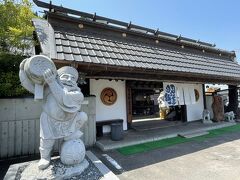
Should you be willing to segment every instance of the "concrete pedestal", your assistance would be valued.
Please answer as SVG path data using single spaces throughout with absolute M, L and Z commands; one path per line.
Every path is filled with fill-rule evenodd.
M 86 160 L 85 158 L 83 162 L 78 165 L 72 166 L 66 166 L 62 164 L 59 157 L 53 157 L 50 165 L 47 169 L 43 170 L 39 170 L 37 165 L 38 161 L 31 161 L 23 163 L 15 164 L 11 165 L 8 170 L 4 178 L 4 180 L 23 180 L 39 179 L 43 180 L 50 179 L 76 179 L 93 180 L 97 179 L 108 180 L 118 180 L 117 176 L 110 171 L 91 151 L 87 151 L 86 154 Z

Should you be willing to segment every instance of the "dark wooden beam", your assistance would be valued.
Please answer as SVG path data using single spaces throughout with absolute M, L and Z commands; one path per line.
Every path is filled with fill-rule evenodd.
M 228 94 L 229 98 L 228 111 L 232 111 L 236 114 L 237 114 L 238 104 L 238 91 L 237 93 L 238 89 L 237 86 L 229 85 L 229 92 Z
M 203 97 L 203 101 L 204 109 L 207 109 L 206 100 L 205 88 L 205 84 L 202 84 Z

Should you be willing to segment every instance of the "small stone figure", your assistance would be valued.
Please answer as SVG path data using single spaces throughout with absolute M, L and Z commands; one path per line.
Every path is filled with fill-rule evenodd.
M 223 100 L 221 96 L 219 95 L 214 95 L 213 98 L 213 102 L 212 106 L 214 117 L 213 119 L 216 121 L 224 121 L 224 109 Z
M 57 139 L 63 138 L 64 140 L 60 156 L 63 164 L 72 165 L 79 163 L 84 159 L 85 155 L 85 147 L 80 138 L 83 134 L 80 129 L 87 120 L 87 116 L 85 112 L 79 112 L 84 98 L 80 88 L 77 86 L 78 72 L 75 68 L 67 66 L 61 68 L 54 72 L 54 70 L 49 68 L 45 69 L 41 69 L 44 65 L 44 58 L 49 60 L 49 58 L 42 56 L 34 56 L 35 60 L 34 64 L 40 68 L 43 73 L 42 75 L 38 77 L 38 78 L 43 80 L 44 84 L 43 95 L 43 110 L 40 117 L 40 147 L 39 147 L 41 158 L 38 165 L 39 169 L 45 169 L 49 166 L 51 158 L 51 152 L 53 148 L 54 144 Z M 24 87 L 31 92 L 34 93 L 35 82 L 31 80 L 26 72 L 25 66 L 26 58 L 20 65 L 20 73 L 19 71 L 20 80 L 23 86 Z M 74 153 L 75 158 L 72 157 L 68 158 L 69 154 L 73 155 Z M 68 148 L 68 145 L 70 145 L 77 148 Z M 39 63 L 36 63 L 38 59 L 39 59 Z M 63 149 L 66 147 L 68 149 Z
M 210 111 L 206 109 L 204 109 L 202 115 L 202 121 L 204 124 L 208 124 L 213 123 L 210 118 Z
M 166 118 L 168 109 L 169 109 L 168 104 L 169 103 L 165 102 L 165 96 L 164 91 L 162 91 L 159 96 L 158 99 L 160 114 L 160 119 L 165 119 Z
M 231 111 L 224 114 L 224 116 L 226 121 L 231 122 L 236 122 L 234 121 L 235 115 L 233 111 Z

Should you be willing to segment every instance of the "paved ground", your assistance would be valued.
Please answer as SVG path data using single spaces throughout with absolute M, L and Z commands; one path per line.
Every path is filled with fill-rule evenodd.
M 200 142 L 191 142 L 177 145 L 166 148 L 154 150 L 149 152 L 128 156 L 124 156 L 115 151 L 110 151 L 106 153 L 114 158 L 123 168 L 126 171 L 118 176 L 120 180 L 125 180 L 146 179 L 153 180 L 155 179 L 172 180 L 235 180 L 240 179 L 240 132 L 236 132 L 227 134 Z M 3 178 L 9 164 L 21 161 L 34 159 L 39 157 L 30 158 L 13 161 L 8 161 L 8 163 L 0 163 L 0 179 Z M 93 151 L 99 156 L 103 153 L 99 150 L 91 149 Z
M 2 180 L 4 177 L 10 165 L 13 164 L 25 162 L 34 160 L 38 160 L 40 157 L 36 155 L 36 156 L 25 157 L 19 158 L 9 159 L 11 160 L 5 161 L 1 160 L 0 163 L 0 180 Z
M 233 180 L 240 179 L 240 132 L 236 132 L 222 135 L 218 137 L 209 139 L 201 142 L 190 142 L 148 152 L 129 156 L 124 156 L 115 151 L 110 151 L 106 153 L 114 158 L 122 167 L 125 171 L 124 173 L 117 176 L 121 179 L 133 180 L 137 179 L 139 180 L 144 179 L 155 180 L 153 179 L 176 180 L 229 180 L 229 179 Z

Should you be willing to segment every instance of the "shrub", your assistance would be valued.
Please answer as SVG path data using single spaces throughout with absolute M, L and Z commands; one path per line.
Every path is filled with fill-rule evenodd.
M 15 55 L 7 53 L 0 52 L 0 97 L 14 97 L 19 96 L 30 95 L 29 92 L 24 89 L 21 85 L 19 78 L 19 66 L 21 62 L 25 57 L 19 55 Z

